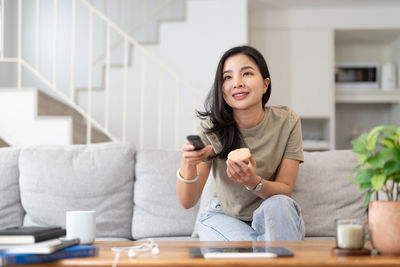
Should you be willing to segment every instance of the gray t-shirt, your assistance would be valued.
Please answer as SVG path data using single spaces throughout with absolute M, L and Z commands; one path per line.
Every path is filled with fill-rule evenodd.
M 245 146 L 249 148 L 252 155 L 256 162 L 256 174 L 265 179 L 273 181 L 282 158 L 294 159 L 303 162 L 304 159 L 302 145 L 301 123 L 299 116 L 286 106 L 270 106 L 265 108 L 265 114 L 263 119 L 259 124 L 252 128 L 248 129 L 239 129 L 244 140 Z M 213 175 L 216 183 L 215 194 L 219 199 L 221 207 L 226 214 L 239 219 L 246 221 L 252 220 L 253 213 L 259 206 L 262 203 L 263 199 L 249 191 L 243 186 L 231 180 L 226 173 L 226 159 L 213 158 L 211 162 Z M 205 129 L 210 128 L 212 122 L 208 119 L 201 122 L 198 130 L 198 134 L 205 144 L 210 144 L 214 147 L 212 154 L 218 153 L 221 149 L 221 144 L 215 134 L 205 134 Z

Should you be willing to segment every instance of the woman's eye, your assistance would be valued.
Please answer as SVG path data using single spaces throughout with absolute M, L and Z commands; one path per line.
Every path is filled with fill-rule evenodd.
M 223 76 L 223 81 L 227 80 L 231 78 L 231 76 L 225 76 L 224 78 Z
M 246 72 L 245 71 L 244 76 L 251 75 L 253 74 L 250 72 Z

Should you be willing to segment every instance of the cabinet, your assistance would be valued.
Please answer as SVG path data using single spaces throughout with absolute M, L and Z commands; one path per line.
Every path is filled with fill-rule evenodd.
M 315 29 L 311 30 L 279 28 L 271 28 L 258 33 L 257 31 L 252 38 L 252 42 L 257 44 L 257 48 L 262 52 L 266 59 L 271 74 L 272 90 L 270 105 L 288 105 L 301 117 L 303 134 L 303 146 L 305 150 L 327 150 L 334 147 L 334 120 L 333 116 L 334 112 L 333 75 L 333 57 L 334 45 L 333 31 L 329 29 Z
M 291 66 L 291 107 L 303 118 L 329 118 L 332 110 L 332 100 L 331 93 L 333 77 L 332 76 L 333 68 L 327 59 L 327 56 L 331 55 L 333 50 L 333 33 L 328 30 L 293 30 L 291 37 L 291 59 L 292 57 Z
M 252 38 L 253 45 L 264 55 L 270 73 L 271 79 L 272 93 L 268 105 L 283 105 L 290 106 L 290 89 L 291 83 L 289 78 L 291 66 L 290 47 L 291 31 L 283 29 L 270 29 L 255 32 Z
M 400 125 L 400 88 L 390 90 L 381 86 L 380 88 L 367 90 L 358 88 L 342 89 L 335 89 L 336 145 L 336 149 L 348 149 L 352 147 L 350 142 L 362 133 L 368 131 L 375 126 L 387 124 Z M 391 63 L 400 66 L 400 30 L 396 29 L 368 29 L 358 30 L 351 29 L 347 30 L 335 30 L 335 63 L 342 62 L 376 62 L 380 64 Z M 382 76 L 379 72 L 380 85 L 382 85 Z M 400 87 L 398 80 L 397 87 Z

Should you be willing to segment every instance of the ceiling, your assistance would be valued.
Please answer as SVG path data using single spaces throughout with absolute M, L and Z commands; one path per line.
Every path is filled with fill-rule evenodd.
M 391 5 L 396 6 L 400 6 L 400 0 L 248 0 L 249 11 L 272 8 L 290 9 L 309 8 L 326 8 L 345 7 L 368 6 L 386 6 Z

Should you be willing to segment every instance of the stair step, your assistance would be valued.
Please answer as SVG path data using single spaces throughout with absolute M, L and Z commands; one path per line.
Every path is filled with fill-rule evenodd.
M 45 117 L 37 117 L 37 108 L 38 90 L 34 88 L 24 88 L 20 89 L 14 88 L 4 88 L 0 90 L 0 118 L 1 122 L 0 130 L 0 134 L 5 141 L 12 146 L 21 146 L 33 144 L 71 144 L 71 138 L 72 120 L 68 117 L 63 116 Z
M 0 118 L 2 122 L 0 126 L 0 135 L 2 139 L 0 146 L 20 146 L 34 144 L 56 144 L 67 145 L 72 143 L 77 144 L 81 144 L 86 143 L 86 123 L 82 115 L 66 104 L 46 94 L 35 88 L 0 88 Z M 108 137 L 96 129 L 92 129 L 92 142 L 100 142 L 109 141 Z
M 73 124 L 73 144 L 86 144 L 86 121 L 82 115 L 68 105 L 40 91 L 39 90 L 38 99 L 38 116 L 68 116 L 72 118 Z M 106 142 L 111 140 L 107 136 L 97 129 L 93 128 L 92 127 L 91 140 L 92 143 Z
M 0 137 L 0 147 L 9 147 L 10 145 L 6 142 Z

